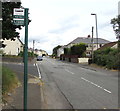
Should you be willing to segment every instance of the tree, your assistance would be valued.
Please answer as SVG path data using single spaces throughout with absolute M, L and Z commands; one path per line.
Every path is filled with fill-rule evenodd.
M 57 50 L 61 47 L 63 47 L 59 45 L 57 46 L 53 49 L 53 54 L 51 55 L 57 56 Z
M 111 19 L 111 23 L 113 26 L 113 30 L 114 30 L 116 35 L 119 40 L 120 38 L 120 15 L 116 18 Z
M 13 9 L 16 8 L 24 8 L 21 6 L 21 2 L 2 2 L 2 38 L 3 40 L 7 39 L 8 41 L 8 39 L 15 40 L 16 37 L 20 37 L 18 32 L 16 31 L 17 27 L 18 29 L 22 29 L 22 26 L 19 26 L 13 25 Z M 5 47 L 4 43 L 0 42 L 0 48 L 3 47 Z M 31 21 L 32 20 L 29 20 L 29 24 Z
M 2 39 L 6 39 L 5 38 L 8 40 L 9 39 L 14 40 L 15 37 L 19 37 L 19 33 L 17 31 L 16 33 L 16 28 L 21 29 L 21 26 L 17 26 L 13 25 L 13 9 L 16 8 L 20 8 L 21 6 L 21 2 L 2 2 L 2 20 L 3 18 L 2 23 Z
M 84 56 L 84 52 L 86 51 L 86 44 L 85 43 L 82 43 L 74 45 L 71 47 L 71 54 L 74 55 L 79 55 L 80 57 Z
M 113 30 L 114 30 L 116 35 L 118 39 L 118 60 L 119 66 L 118 64 L 119 68 L 118 68 L 120 72 L 120 16 L 119 14 L 117 18 L 113 18 L 111 21 L 111 23 L 113 26 Z

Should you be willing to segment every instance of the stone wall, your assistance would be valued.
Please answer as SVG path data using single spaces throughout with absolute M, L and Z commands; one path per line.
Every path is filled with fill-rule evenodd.
M 2 62 L 10 62 L 23 63 L 23 57 L 2 57 Z M 30 57 L 29 57 L 28 60 L 28 62 L 31 62 L 35 59 Z

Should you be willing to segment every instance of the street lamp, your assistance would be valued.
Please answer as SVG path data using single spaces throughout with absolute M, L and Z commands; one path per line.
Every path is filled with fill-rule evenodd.
M 98 48 L 98 35 L 97 22 L 97 14 L 93 13 L 91 13 L 91 15 L 95 15 L 95 19 L 96 27 L 96 36 L 97 46 L 97 50 Z

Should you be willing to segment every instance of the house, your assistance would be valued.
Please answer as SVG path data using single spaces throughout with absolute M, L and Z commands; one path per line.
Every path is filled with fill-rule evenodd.
M 59 49 L 58 50 L 58 58 L 59 56 L 59 55 L 64 54 L 64 48 L 66 47 L 67 48 L 71 48 L 73 45 L 81 43 L 85 43 L 87 45 L 86 54 L 88 56 L 90 56 L 92 51 L 92 38 L 90 37 L 79 37 L 77 38 L 68 44 L 64 46 Z M 100 38 L 98 38 L 98 48 L 99 48 L 106 44 L 110 42 L 110 41 Z M 93 38 L 93 51 L 97 50 L 97 38 Z
M 104 45 L 100 48 L 97 50 L 104 50 L 106 48 L 118 48 L 118 42 L 116 40 L 115 42 L 111 42 Z
M 46 51 L 39 49 L 41 50 L 35 49 L 34 52 L 36 54 L 39 56 L 47 56 L 48 55 Z
M 5 48 L 2 48 L 4 54 L 5 53 L 7 55 L 13 55 L 17 56 L 20 52 L 21 51 L 23 51 L 24 44 L 22 42 L 19 38 L 15 38 L 14 42 L 13 40 L 9 40 L 5 39 L 6 40 L 0 40 L 3 41 L 4 44 L 6 45 Z
M 60 47 L 57 51 L 57 57 L 60 57 L 61 54 L 64 54 L 64 48 L 67 48 L 66 44 L 65 46 Z

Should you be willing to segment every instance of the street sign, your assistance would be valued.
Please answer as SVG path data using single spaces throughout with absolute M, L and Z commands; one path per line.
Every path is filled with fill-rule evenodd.
M 19 15 L 24 16 L 24 9 L 22 8 L 14 8 L 14 11 L 13 15 Z
M 20 19 L 24 19 L 24 16 L 18 15 L 13 15 L 14 20 L 16 18 Z
M 14 20 L 13 23 L 15 25 L 24 25 L 24 20 Z
M 13 17 L 13 24 L 16 25 L 24 25 L 24 9 L 22 8 L 14 8 Z

